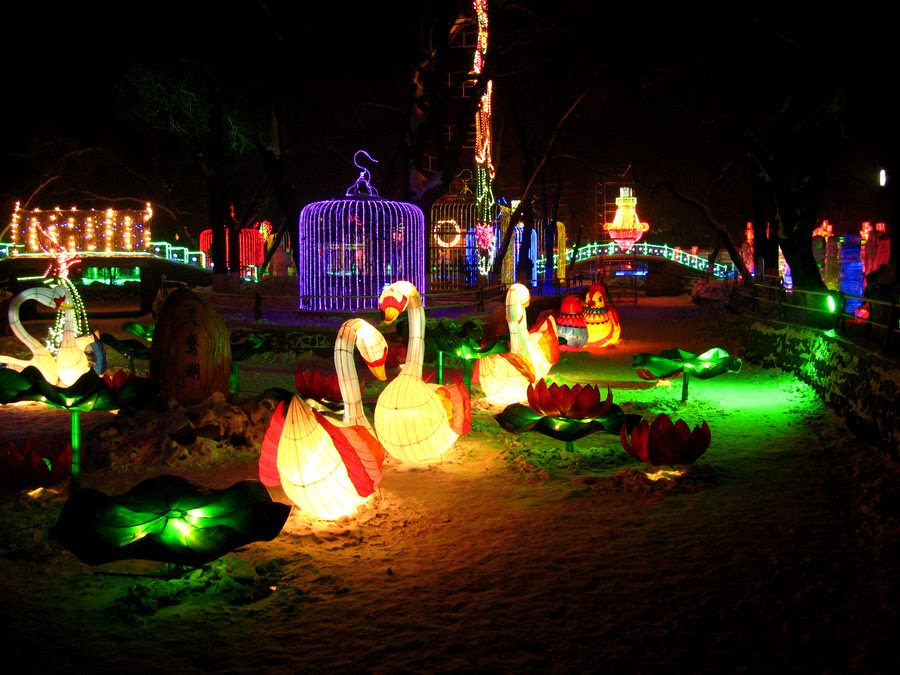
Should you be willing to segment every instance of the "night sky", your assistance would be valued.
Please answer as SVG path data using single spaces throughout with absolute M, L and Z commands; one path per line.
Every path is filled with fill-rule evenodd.
M 744 130 L 766 128 L 789 91 L 812 112 L 823 92 L 841 92 L 843 134 L 829 146 L 830 186 L 824 197 L 828 217 L 840 229 L 855 231 L 860 220 L 884 218 L 884 205 L 873 180 L 883 158 L 888 96 L 881 96 L 888 68 L 878 60 L 889 44 L 877 36 L 887 28 L 863 3 L 842 14 L 788 12 L 776 3 L 633 3 L 623 6 L 592 2 L 497 2 L 491 4 L 491 51 L 495 59 L 497 192 L 514 199 L 524 182 L 520 162 L 524 145 L 545 143 L 562 113 L 581 92 L 589 91 L 556 139 L 559 157 L 547 171 L 552 182 L 561 177 L 572 221 L 592 219 L 595 181 L 605 173 L 631 165 L 642 218 L 686 218 L 663 196 L 663 183 L 694 200 L 703 201 L 716 178 L 724 175 L 708 198 L 716 216 L 737 232 L 751 216 Z M 88 206 L 139 188 L 126 180 L 126 166 L 171 177 L 181 169 L 149 160 L 166 144 L 135 125 L 122 80 L 137 66 L 169 72 L 216 72 L 225 105 L 246 108 L 261 116 L 277 95 L 286 104 L 292 184 L 300 204 L 341 195 L 357 176 L 352 153 L 363 148 L 380 161 L 372 175 L 385 197 L 403 198 L 410 76 L 420 52 L 420 18 L 436 11 L 439 1 L 335 4 L 244 0 L 226 5 L 204 2 L 160 2 L 139 6 L 116 3 L 47 3 L 18 8 L 15 22 L 6 25 L 2 58 L 6 96 L 0 199 L 6 214 L 50 175 L 61 152 L 99 147 L 123 159 L 123 165 L 81 174 L 81 195 L 48 187 L 31 206 Z M 180 196 L 187 225 L 199 232 L 205 214 L 186 196 Z M 192 187 L 167 184 L 175 195 Z

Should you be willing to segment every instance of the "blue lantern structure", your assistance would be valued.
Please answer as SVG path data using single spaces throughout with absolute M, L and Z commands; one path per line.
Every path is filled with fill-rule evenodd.
M 299 219 L 299 310 L 352 312 L 369 310 L 378 312 L 378 300 L 382 290 L 395 281 L 405 280 L 420 288 L 425 288 L 425 221 L 423 212 L 414 204 L 384 200 L 371 184 L 369 171 L 358 162 L 361 156 L 377 163 L 367 152 L 360 150 L 354 156 L 354 163 L 361 171 L 357 180 L 346 192 L 343 198 L 311 203 L 302 208 Z

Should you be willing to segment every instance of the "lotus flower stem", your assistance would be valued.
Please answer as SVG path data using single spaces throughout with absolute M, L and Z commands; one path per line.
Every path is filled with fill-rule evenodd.
M 574 453 L 575 449 L 574 442 L 572 441 L 565 441 L 565 451 L 568 453 Z
M 71 438 L 72 456 L 71 460 L 72 488 L 73 491 L 80 489 L 81 485 L 81 434 L 80 411 L 74 409 L 70 411 L 71 419 Z
M 686 402 L 688 397 L 688 382 L 689 378 L 688 371 L 685 369 L 683 372 L 683 378 L 681 400 L 682 403 Z
M 437 384 L 443 384 L 443 352 L 438 350 L 437 355 Z

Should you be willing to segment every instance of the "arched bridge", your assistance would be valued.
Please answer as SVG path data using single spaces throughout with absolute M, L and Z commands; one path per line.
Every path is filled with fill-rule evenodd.
M 624 251 L 615 241 L 610 242 L 595 242 L 579 246 L 577 252 L 572 248 L 567 249 L 567 268 L 577 264 L 588 263 L 593 261 L 604 262 L 623 262 L 663 260 L 679 264 L 701 273 L 711 272 L 717 278 L 733 277 L 737 272 L 734 263 L 713 262 L 710 266 L 708 258 L 698 253 L 694 254 L 665 244 L 636 243 L 628 252 Z M 542 256 L 537 262 L 538 274 L 543 272 L 545 262 Z

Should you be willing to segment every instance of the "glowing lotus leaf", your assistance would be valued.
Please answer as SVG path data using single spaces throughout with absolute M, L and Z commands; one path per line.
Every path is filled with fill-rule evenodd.
M 155 329 L 155 323 L 149 323 L 145 325 L 142 325 L 135 322 L 127 322 L 122 325 L 122 330 L 145 340 L 149 342 L 152 342 Z
M 551 417 L 575 419 L 579 420 L 602 417 L 609 413 L 613 406 L 611 389 L 609 387 L 606 399 L 601 399 L 598 386 L 576 384 L 571 387 L 554 383 L 548 385 L 546 380 L 542 379 L 533 385 L 529 385 L 527 392 L 529 405 L 536 413 Z
M 479 359 L 489 355 L 507 351 L 506 344 L 498 340 L 482 345 L 483 330 L 480 325 L 472 321 L 465 322 L 462 326 L 458 326 L 452 321 L 441 321 L 428 335 L 427 342 L 436 351 L 466 360 Z
M 495 415 L 495 419 L 502 428 L 511 433 L 519 433 L 527 431 L 535 431 L 554 439 L 569 442 L 579 439 L 596 432 L 604 431 L 618 434 L 621 428 L 634 426 L 640 418 L 636 415 L 625 414 L 619 406 L 613 403 L 604 415 L 588 419 L 576 419 L 546 416 L 536 412 L 524 404 L 511 404 L 500 413 Z
M 742 365 L 741 360 L 730 356 L 726 350 L 719 348 L 713 348 L 699 355 L 676 348 L 668 348 L 656 354 L 646 353 L 636 353 L 633 358 L 633 366 L 641 379 L 667 379 L 676 377 L 687 371 L 691 376 L 701 379 L 708 379 L 729 372 L 739 372 Z
M 21 448 L 11 442 L 7 442 L 5 446 L 0 446 L 0 489 L 30 489 L 38 487 L 47 487 L 58 484 L 68 476 L 71 469 L 72 451 L 71 444 L 61 441 L 45 440 L 39 437 L 32 437 L 25 440 Z
M 623 426 L 620 432 L 620 439 L 623 449 L 637 459 L 654 466 L 664 465 L 691 464 L 704 454 L 710 443 L 711 436 L 707 421 L 691 430 L 681 418 L 673 424 L 671 419 L 663 412 L 652 423 L 642 420 L 630 430 L 630 442 L 627 429 Z
M 85 564 L 96 565 L 117 560 L 140 559 L 189 566 L 199 566 L 208 563 L 237 548 L 258 541 L 270 541 L 280 533 L 291 510 L 290 505 L 273 502 L 265 486 L 255 479 L 242 481 L 222 490 L 209 490 L 177 476 L 166 475 L 147 479 L 122 495 L 111 496 L 94 489 L 81 489 L 71 493 L 50 533 Z
M 110 387 L 104 379 L 90 369 L 69 387 L 59 387 L 49 383 L 37 368 L 29 367 L 18 373 L 8 369 L 0 369 L 0 404 L 4 404 L 25 401 L 36 401 L 52 407 L 81 412 L 114 410 L 123 409 L 137 410 L 148 406 L 159 397 L 159 387 L 149 379 L 132 376 L 117 390 Z

